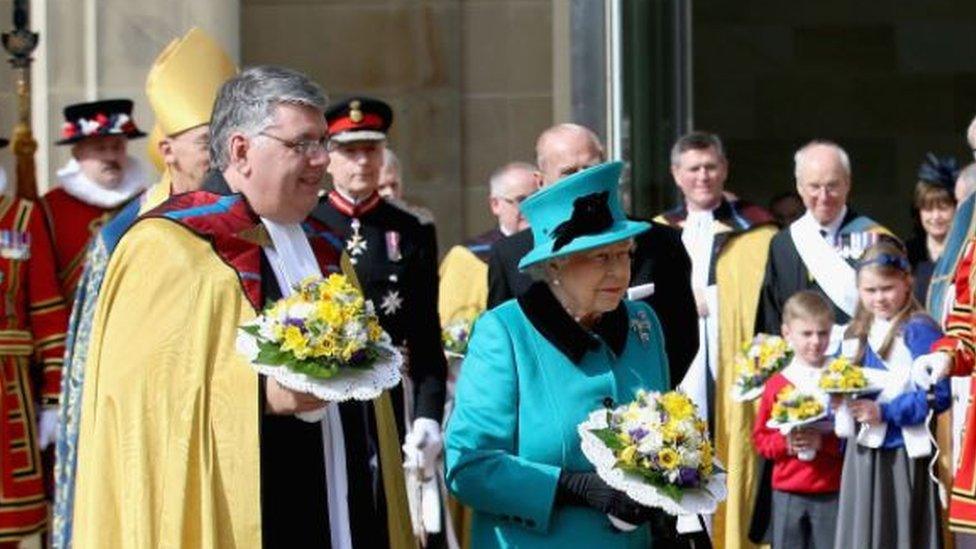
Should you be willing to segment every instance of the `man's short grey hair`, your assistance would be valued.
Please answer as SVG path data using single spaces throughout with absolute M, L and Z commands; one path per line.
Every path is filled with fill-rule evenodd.
M 672 166 L 678 166 L 680 163 L 680 156 L 684 153 L 693 150 L 701 150 L 714 149 L 720 158 L 726 159 L 724 146 L 719 136 L 716 134 L 700 131 L 695 131 L 684 135 L 677 140 L 672 147 L 670 153 L 670 161 Z
M 836 143 L 828 140 L 822 140 L 818 139 L 809 142 L 800 148 L 794 155 L 794 175 L 796 180 L 799 181 L 801 169 L 806 161 L 806 156 L 810 149 L 816 147 L 826 147 L 832 149 L 837 155 L 841 165 L 849 180 L 851 176 L 851 164 L 848 155 L 845 150 Z
M 398 176 L 402 176 L 401 165 L 398 157 L 393 150 L 386 146 L 384 146 L 383 153 L 383 168 L 388 166 L 394 169 Z
M 231 135 L 238 132 L 251 136 L 256 135 L 272 124 L 277 106 L 283 104 L 311 107 L 324 113 L 328 100 L 321 87 L 302 72 L 278 66 L 257 66 L 246 69 L 222 85 L 216 99 L 210 124 L 210 141 L 211 167 L 223 171 L 228 167 L 230 160 L 228 147 Z
M 494 171 L 491 175 L 489 179 L 490 197 L 505 197 L 505 188 L 506 178 L 511 172 L 520 170 L 532 173 L 537 173 L 538 169 L 535 165 L 522 161 L 515 161 L 506 164 Z

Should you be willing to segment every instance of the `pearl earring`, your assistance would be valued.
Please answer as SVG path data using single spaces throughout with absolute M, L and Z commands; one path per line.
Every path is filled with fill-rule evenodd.
M 553 281 L 553 284 L 556 286 L 560 286 L 561 284 L 560 280 L 557 278 L 556 277 Z

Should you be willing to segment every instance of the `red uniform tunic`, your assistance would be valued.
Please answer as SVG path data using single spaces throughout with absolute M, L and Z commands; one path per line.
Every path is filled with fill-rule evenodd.
M 39 401 L 44 406 L 55 406 L 58 400 L 67 320 L 67 310 L 55 275 L 54 260 L 49 235 L 40 210 L 31 201 L 2 197 L 0 201 L 0 368 L 0 543 L 18 540 L 41 529 L 48 519 L 40 454 L 36 443 L 37 429 L 35 403 Z M 32 385 L 32 378 L 41 380 L 39 399 Z M 37 375 L 31 375 L 32 365 Z
M 952 376 L 970 376 L 970 392 L 976 391 L 976 376 L 974 370 L 976 363 L 976 318 L 973 305 L 976 298 L 973 293 L 976 288 L 973 278 L 974 272 L 973 266 L 976 241 L 970 239 L 958 264 L 954 279 L 955 283 L 954 303 L 946 320 L 946 336 L 933 344 L 933 350 L 947 352 L 953 357 Z M 958 468 L 955 472 L 949 508 L 949 526 L 952 531 L 976 533 L 976 462 L 976 410 L 971 399 L 967 411 Z
M 59 186 L 45 194 L 41 200 L 54 247 L 56 273 L 64 296 L 70 301 L 73 297 L 83 271 L 85 258 L 89 241 L 112 216 L 117 212 L 118 208 L 108 209 L 88 204 L 71 195 Z

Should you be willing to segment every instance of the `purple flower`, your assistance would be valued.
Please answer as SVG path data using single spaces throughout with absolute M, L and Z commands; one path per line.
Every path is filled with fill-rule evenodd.
M 628 434 L 634 442 L 640 442 L 648 433 L 648 431 L 641 427 L 637 427 L 637 428 L 630 430 Z
M 361 349 L 354 352 L 350 358 L 350 363 L 354 365 L 360 363 L 364 361 L 368 358 L 367 349 Z
M 284 324 L 286 326 L 295 326 L 304 331 L 305 327 L 305 320 L 298 318 L 292 318 L 290 317 L 285 319 Z
M 679 473 L 677 481 L 677 485 L 683 487 L 690 487 L 699 486 L 700 480 L 698 469 L 683 467 L 679 469 Z

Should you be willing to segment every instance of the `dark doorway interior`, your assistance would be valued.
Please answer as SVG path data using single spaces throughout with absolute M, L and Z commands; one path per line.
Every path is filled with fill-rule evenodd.
M 762 204 L 793 185 L 793 151 L 812 138 L 831 138 L 847 149 L 853 163 L 853 204 L 904 237 L 912 230 L 909 208 L 917 167 L 927 151 L 955 155 L 962 166 L 974 159 L 963 135 L 976 109 L 976 4 L 970 1 L 932 0 L 914 3 L 895 0 L 802 2 L 694 0 L 692 14 L 693 126 L 719 133 L 726 141 L 731 167 L 728 188 L 739 195 Z

